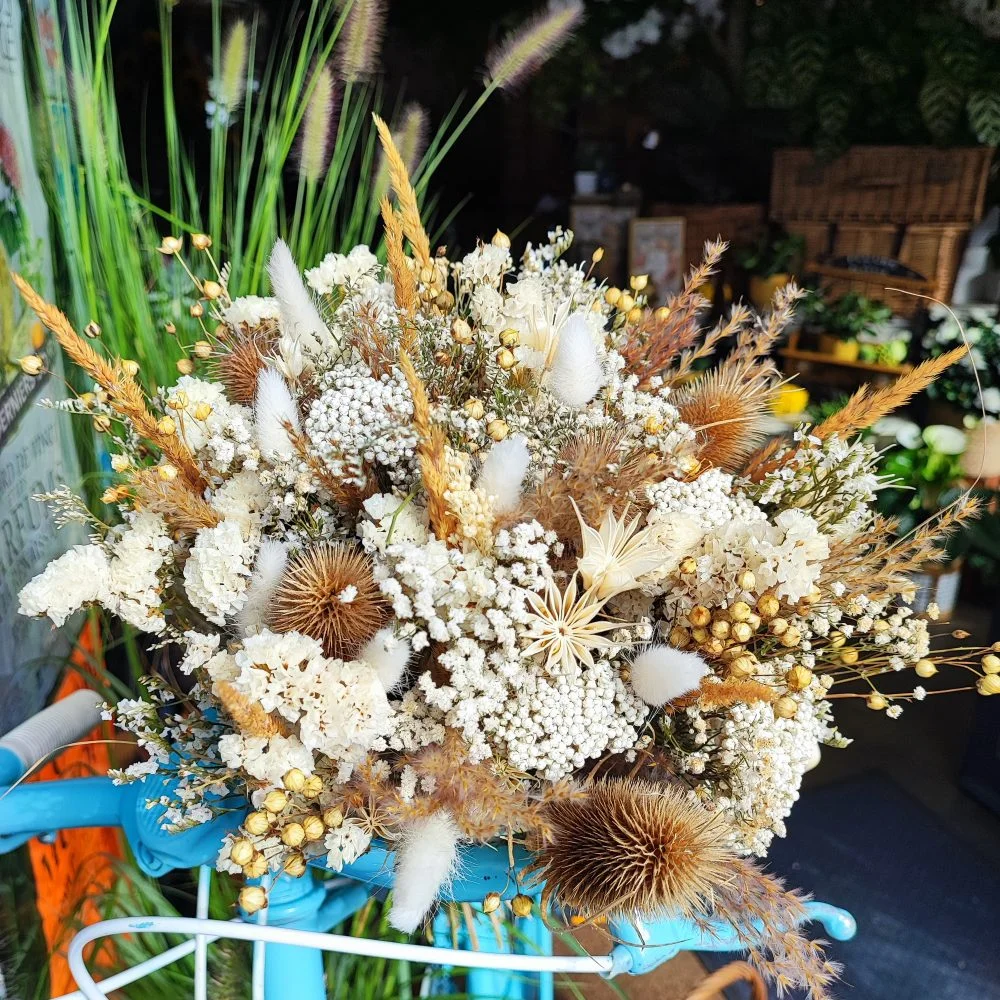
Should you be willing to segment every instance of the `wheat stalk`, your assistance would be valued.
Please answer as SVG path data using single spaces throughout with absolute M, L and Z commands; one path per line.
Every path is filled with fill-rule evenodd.
M 388 265 L 393 284 L 396 306 L 410 318 L 415 314 L 417 306 L 417 297 L 415 277 L 407 261 L 403 247 L 403 232 L 400 217 L 393 209 L 387 196 L 382 198 L 381 205 L 381 212 L 385 228 L 385 239 Z
M 399 201 L 402 230 L 412 247 L 415 259 L 420 267 L 428 266 L 431 261 L 430 243 L 421 221 L 416 193 L 411 183 L 405 161 L 396 146 L 389 128 L 385 121 L 376 114 L 373 118 L 378 132 L 385 156 L 393 189 Z
M 158 429 L 156 417 L 148 410 L 142 391 L 132 376 L 127 373 L 119 362 L 113 364 L 98 354 L 73 328 L 66 316 L 56 307 L 46 302 L 21 275 L 12 272 L 11 277 L 25 301 L 46 327 L 50 330 L 72 361 L 89 374 L 107 392 L 109 405 L 123 418 L 130 422 L 138 434 L 152 442 L 196 491 L 201 492 L 206 485 L 204 477 L 185 443 L 175 435 L 165 434 Z

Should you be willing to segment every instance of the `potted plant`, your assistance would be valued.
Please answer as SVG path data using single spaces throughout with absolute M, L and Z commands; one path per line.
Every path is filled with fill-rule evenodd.
M 877 437 L 891 434 L 897 446 L 886 452 L 880 470 L 889 484 L 879 491 L 877 506 L 882 513 L 895 519 L 897 534 L 903 538 L 962 494 L 961 481 L 964 473 L 962 459 L 967 443 L 966 433 L 958 428 L 938 423 L 921 429 L 911 422 L 890 418 L 876 424 L 873 429 Z M 967 547 L 967 541 L 960 531 L 948 539 L 945 560 L 927 565 L 913 577 L 918 590 L 913 604 L 916 610 L 925 610 L 932 601 L 939 606 L 942 616 L 947 619 L 954 607 L 960 585 L 962 562 L 961 554 Z
M 892 318 L 892 311 L 883 304 L 853 292 L 828 302 L 819 291 L 815 291 L 805 298 L 802 308 L 803 327 L 817 335 L 819 350 L 839 361 L 852 362 L 858 360 L 860 353 L 859 336 L 876 335 L 879 328 Z
M 905 317 L 892 317 L 886 321 L 874 324 L 871 328 L 861 331 L 858 336 L 860 360 L 889 367 L 899 367 L 907 358 L 911 337 L 911 333 Z
M 790 281 L 795 270 L 801 265 L 805 247 L 803 237 L 772 229 L 762 234 L 755 246 L 744 249 L 739 258 L 741 266 L 750 274 L 750 297 L 756 309 L 763 310 L 768 308 L 776 292 Z

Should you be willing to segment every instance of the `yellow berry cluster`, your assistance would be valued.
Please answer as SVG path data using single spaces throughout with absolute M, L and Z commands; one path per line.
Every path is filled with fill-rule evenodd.
M 532 914 L 533 902 L 531 897 L 519 892 L 510 901 L 511 910 L 516 917 L 526 917 Z M 482 909 L 485 914 L 491 914 L 500 908 L 502 901 L 501 893 L 495 892 L 489 892 L 482 902 Z

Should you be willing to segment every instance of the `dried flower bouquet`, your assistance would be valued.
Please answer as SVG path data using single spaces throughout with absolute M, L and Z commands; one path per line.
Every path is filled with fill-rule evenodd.
M 65 405 L 105 434 L 118 480 L 104 495 L 123 515 L 115 528 L 96 521 L 66 489 L 45 497 L 61 517 L 89 522 L 94 537 L 56 560 L 21 591 L 21 612 L 62 623 L 81 606 L 100 605 L 175 650 L 183 688 L 150 676 L 147 698 L 117 704 L 117 724 L 135 733 L 148 758 L 118 775 L 123 782 L 159 772 L 177 779 L 164 821 L 179 829 L 211 818 L 220 788 L 244 792 L 253 809 L 220 847 L 219 866 L 235 874 L 300 873 L 315 859 L 340 870 L 381 837 L 397 850 L 393 924 L 415 930 L 448 880 L 461 844 L 516 840 L 535 852 L 535 873 L 563 908 L 591 917 L 673 913 L 730 920 L 762 969 L 781 986 L 801 984 L 821 998 L 836 970 L 796 929 L 803 902 L 756 866 L 784 822 L 821 744 L 843 744 L 832 717 L 836 698 L 865 696 L 869 707 L 895 719 L 942 661 L 966 671 L 984 695 L 997 691 L 1000 659 L 984 649 L 932 653 L 927 621 L 908 612 L 909 571 L 934 556 L 939 536 L 974 512 L 966 500 L 903 540 L 873 510 L 877 454 L 854 434 L 923 388 L 962 352 L 947 353 L 879 391 L 861 390 L 838 415 L 761 450 L 758 425 L 779 379 L 767 355 L 794 309 L 795 289 L 782 291 L 766 317 L 737 306 L 722 325 L 703 331 L 701 287 L 725 248 L 715 243 L 669 307 L 647 309 L 640 275 L 627 291 L 605 287 L 562 259 L 572 234 L 558 229 L 515 262 L 502 232 L 456 261 L 430 246 L 405 167 L 383 122 L 376 120 L 397 202 L 383 201 L 387 265 L 366 247 L 328 256 L 302 277 L 283 242 L 270 255 L 271 298 L 230 298 L 206 236 L 195 235 L 197 315 L 212 317 L 177 383 L 146 399 L 130 361 L 103 356 L 21 280 L 24 297 L 95 384 L 93 394 Z M 916 671 L 911 694 L 880 693 L 880 675 Z M 180 238 L 166 238 L 160 249 L 186 267 Z M 248 909 L 262 904 L 257 888 L 244 897 Z

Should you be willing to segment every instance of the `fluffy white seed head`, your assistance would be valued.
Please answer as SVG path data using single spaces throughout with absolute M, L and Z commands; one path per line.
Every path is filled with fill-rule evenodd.
M 400 683 L 411 654 L 411 647 L 408 640 L 397 636 L 391 628 L 382 628 L 362 649 L 358 658 L 374 668 L 386 692 L 390 692 Z
M 394 887 L 390 923 L 395 928 L 405 933 L 413 933 L 434 904 L 441 889 L 453 875 L 458 856 L 459 830 L 451 814 L 445 809 L 411 822 L 405 827 L 396 854 Z
M 275 539 L 265 538 L 260 545 L 247 592 L 246 602 L 237 617 L 242 634 L 248 635 L 260 632 L 264 626 L 271 602 L 287 564 L 288 548 L 286 544 Z
M 289 424 L 296 433 L 300 428 L 297 407 L 285 381 L 278 372 L 270 368 L 265 368 L 259 373 L 255 401 L 255 419 L 259 448 L 262 455 L 269 460 L 290 460 L 295 452 L 287 428 Z
M 634 691 L 647 705 L 660 706 L 696 689 L 708 671 L 706 663 L 696 653 L 683 651 L 664 645 L 652 645 L 637 655 L 630 666 L 631 683 Z
M 526 438 L 522 435 L 515 435 L 493 445 L 483 462 L 477 482 L 477 486 L 493 499 L 493 508 L 496 513 L 503 513 L 513 510 L 519 502 L 521 489 L 530 461 Z
M 315 352 L 335 345 L 334 339 L 325 324 L 303 280 L 289 248 L 280 238 L 275 244 L 268 260 L 268 271 L 274 296 L 278 299 L 280 312 L 282 335 L 302 344 L 303 349 Z
M 559 333 L 559 339 L 551 367 L 548 384 L 548 390 L 567 406 L 578 408 L 583 406 L 591 400 L 605 382 L 605 373 L 588 323 L 583 314 L 575 313 L 568 318 Z

